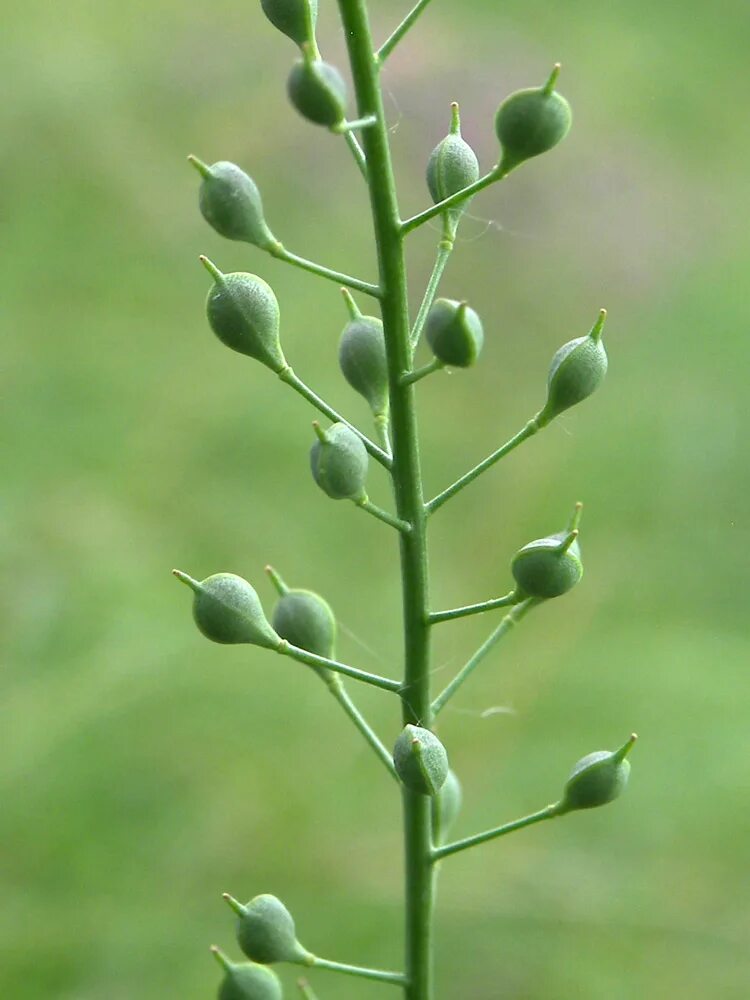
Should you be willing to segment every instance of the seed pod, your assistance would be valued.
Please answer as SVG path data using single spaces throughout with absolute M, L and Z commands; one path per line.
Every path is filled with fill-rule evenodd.
M 435 203 L 442 201 L 476 181 L 479 176 L 479 165 L 475 153 L 461 135 L 458 103 L 452 103 L 452 123 L 450 133 L 433 149 L 428 162 L 426 176 L 428 188 Z M 448 210 L 446 214 L 456 223 L 471 199 L 467 199 L 453 208 Z
M 268 566 L 266 571 L 280 594 L 280 599 L 273 612 L 272 625 L 278 635 L 292 644 L 320 656 L 331 659 L 335 658 L 336 622 L 331 606 L 319 595 L 309 590 L 297 589 L 290 589 L 272 567 Z
M 261 6 L 268 20 L 280 31 L 300 46 L 308 42 L 313 43 L 318 10 L 318 0 L 261 0 Z
M 577 762 L 574 766 L 564 788 L 563 796 L 558 806 L 558 815 L 575 810 L 592 808 L 604 805 L 618 797 L 625 789 L 630 775 L 630 763 L 626 758 L 636 741 L 636 734 L 632 734 L 628 741 L 615 752 L 599 751 L 587 755 Z
M 578 403 L 593 393 L 603 380 L 607 372 L 608 360 L 602 340 L 602 330 L 607 314 L 606 310 L 602 309 L 596 322 L 589 334 L 571 341 L 559 348 L 552 360 L 548 377 L 548 392 L 546 404 L 536 419 L 540 427 L 544 426 L 560 413 Z
M 246 904 L 241 903 L 225 892 L 224 898 L 238 916 L 236 932 L 239 945 L 246 956 L 252 960 L 266 965 L 279 962 L 304 963 L 310 954 L 297 942 L 294 920 L 284 904 L 276 897 L 270 894 L 257 895 Z
M 425 325 L 425 336 L 434 354 L 443 364 L 456 367 L 469 367 L 476 361 L 484 341 L 483 327 L 477 313 L 464 302 L 440 298 L 435 301 L 429 311 Z
M 394 746 L 393 759 L 396 771 L 403 784 L 411 790 L 432 796 L 436 795 L 445 784 L 449 768 L 446 751 L 439 739 L 429 730 L 413 725 L 407 725 L 399 736 Z
M 449 768 L 445 782 L 439 792 L 432 800 L 433 825 L 439 829 L 440 840 L 443 841 L 456 819 L 460 811 L 463 798 L 462 789 L 459 779 L 453 770 Z
M 497 112 L 495 122 L 496 133 L 502 147 L 502 156 L 497 172 L 503 177 L 522 162 L 552 148 L 564 138 L 570 128 L 572 117 L 570 106 L 565 98 L 554 89 L 560 69 L 558 63 L 544 87 L 521 90 L 512 94 L 502 102 Z
M 368 457 L 363 442 L 357 434 L 343 423 L 335 423 L 324 431 L 315 421 L 314 426 L 318 439 L 313 445 L 310 454 L 311 471 L 316 482 L 327 495 L 334 499 L 348 499 L 360 501 L 366 498 L 365 484 L 368 466 Z
M 517 584 L 517 593 L 526 597 L 551 598 L 564 594 L 579 582 L 583 574 L 583 569 L 578 541 L 578 527 L 582 506 L 578 504 L 567 530 L 531 542 L 522 547 L 512 560 L 511 569 Z
M 212 575 L 200 582 L 180 571 L 174 569 L 173 574 L 194 591 L 193 614 L 199 630 L 210 640 L 224 644 L 247 643 L 277 650 L 282 640 L 268 622 L 264 614 L 258 595 L 252 586 L 242 578 L 230 573 L 220 573 Z
M 264 966 L 250 962 L 234 963 L 215 946 L 211 950 L 219 963 L 226 972 L 218 992 L 218 1000 L 282 1000 L 283 994 L 280 982 L 274 971 Z
M 345 83 L 339 71 L 333 66 L 319 59 L 314 58 L 310 47 L 306 45 L 303 50 L 303 58 L 296 62 L 289 75 L 287 85 L 288 95 L 292 104 L 301 115 L 313 123 L 329 127 L 337 126 L 345 119 L 347 92 Z
M 339 362 L 343 375 L 352 388 L 365 398 L 376 417 L 388 412 L 388 376 L 385 341 L 382 321 L 376 317 L 362 315 L 348 291 L 342 289 L 352 317 L 344 328 L 339 345 Z
M 275 247 L 278 243 L 265 221 L 260 193 L 254 181 L 235 164 L 225 161 L 220 161 L 209 166 L 192 155 L 187 158 L 196 168 L 203 178 L 199 191 L 199 208 L 206 221 L 221 235 L 228 239 L 247 242 L 265 249 Z
M 240 272 L 224 274 L 208 259 L 202 256 L 201 261 L 214 279 L 214 285 L 209 292 L 206 305 L 208 321 L 214 333 L 228 347 L 240 353 L 256 359 L 278 373 L 288 366 L 279 341 L 279 306 L 272 289 L 265 281 L 256 275 Z

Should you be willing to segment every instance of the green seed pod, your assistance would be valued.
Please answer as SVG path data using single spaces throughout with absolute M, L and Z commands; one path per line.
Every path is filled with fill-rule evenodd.
M 339 71 L 333 66 L 319 59 L 314 58 L 310 46 L 305 46 L 303 59 L 299 60 L 292 69 L 287 82 L 288 95 L 292 104 L 303 117 L 314 123 L 331 128 L 341 123 L 345 117 L 347 93 L 345 83 Z
M 502 102 L 497 112 L 495 122 L 496 133 L 502 147 L 502 155 L 498 172 L 503 177 L 522 162 L 554 147 L 565 137 L 570 128 L 572 117 L 570 106 L 565 98 L 554 89 L 560 69 L 558 63 L 544 87 L 521 90 L 512 94 Z
M 209 166 L 192 155 L 187 158 L 196 168 L 203 178 L 199 191 L 199 208 L 206 221 L 221 235 L 228 239 L 247 242 L 265 249 L 275 247 L 278 243 L 265 222 L 260 193 L 253 180 L 236 165 L 226 161 L 220 161 Z
M 210 640 L 224 644 L 246 643 L 274 649 L 278 648 L 282 640 L 267 621 L 257 594 L 253 587 L 242 578 L 230 573 L 220 573 L 212 575 L 200 582 L 180 571 L 174 569 L 173 574 L 194 591 L 193 614 L 199 630 Z
M 268 894 L 258 895 L 244 905 L 225 892 L 224 898 L 238 916 L 237 929 L 237 940 L 244 954 L 253 961 L 266 965 L 280 962 L 305 963 L 310 954 L 297 942 L 294 921 L 284 904 L 275 896 Z
M 444 364 L 455 367 L 468 367 L 475 363 L 481 350 L 484 339 L 483 328 L 478 314 L 465 303 L 443 298 L 439 298 L 433 304 L 428 313 L 425 325 L 425 336 L 436 358 Z
M 435 203 L 442 201 L 476 181 L 479 176 L 479 163 L 473 150 L 461 135 L 458 103 L 452 103 L 452 123 L 450 132 L 432 151 L 427 165 L 426 178 L 429 191 Z M 470 198 L 450 210 L 446 213 L 455 222 L 468 205 Z
M 628 741 L 615 752 L 599 751 L 587 755 L 577 762 L 574 766 L 564 788 L 563 796 L 558 806 L 558 814 L 563 814 L 571 811 L 596 807 L 604 805 L 618 797 L 625 789 L 630 775 L 630 763 L 626 758 L 636 741 L 636 734 L 632 734 Z
M 256 275 L 240 272 L 224 274 L 208 259 L 202 256 L 201 261 L 214 279 L 214 285 L 208 295 L 206 306 L 208 321 L 214 333 L 228 347 L 240 353 L 256 359 L 277 373 L 288 367 L 279 341 L 279 306 L 273 291 L 267 283 Z
M 511 564 L 512 573 L 516 581 L 519 596 L 542 598 L 552 598 L 567 593 L 583 576 L 583 569 L 578 541 L 578 527 L 582 506 L 579 502 L 567 530 L 526 544 L 514 557 Z
M 368 466 L 368 456 L 362 440 L 353 430 L 343 423 L 335 423 L 324 431 L 315 421 L 314 426 L 318 439 L 313 445 L 310 454 L 311 471 L 316 482 L 327 495 L 334 499 L 348 499 L 359 501 L 366 499 L 365 485 Z
M 606 310 L 602 309 L 596 322 L 589 334 L 571 341 L 559 348 L 552 360 L 548 377 L 548 396 L 544 407 L 536 419 L 542 428 L 559 414 L 591 395 L 602 382 L 607 372 L 608 360 L 602 340 L 602 330 L 607 314 Z
M 226 972 L 218 992 L 218 1000 L 282 1000 L 283 996 L 281 984 L 274 971 L 264 966 L 250 962 L 234 963 L 215 946 L 211 950 L 219 963 Z
M 394 746 L 393 759 L 396 771 L 403 784 L 411 790 L 432 796 L 437 795 L 446 781 L 449 768 L 446 751 L 439 739 L 429 730 L 413 725 L 407 725 L 399 736 Z
M 444 783 L 438 794 L 432 800 L 433 825 L 439 829 L 440 840 L 443 841 L 456 819 L 461 809 L 463 798 L 462 788 L 459 779 L 453 770 L 449 769 Z
M 388 376 L 385 341 L 382 321 L 376 317 L 362 315 L 348 291 L 342 288 L 352 318 L 343 329 L 339 345 L 339 362 L 343 375 L 352 388 L 365 398 L 376 417 L 388 412 Z
M 300 46 L 308 42 L 313 43 L 318 10 L 318 0 L 261 0 L 261 6 L 267 18 L 276 28 Z
M 335 659 L 336 620 L 329 604 L 320 596 L 312 591 L 300 589 L 290 589 L 272 567 L 267 566 L 266 571 L 280 595 L 280 599 L 273 612 L 272 625 L 277 634 L 291 644 L 318 655 L 331 659 Z

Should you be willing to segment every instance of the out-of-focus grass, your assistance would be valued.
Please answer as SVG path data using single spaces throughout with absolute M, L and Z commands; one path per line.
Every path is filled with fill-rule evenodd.
M 224 568 L 254 579 L 271 607 L 261 567 L 271 561 L 294 583 L 322 591 L 347 627 L 340 654 L 395 676 L 399 668 L 397 567 L 388 529 L 319 494 L 306 471 L 310 413 L 259 367 L 220 349 L 201 314 L 207 281 L 194 258 L 206 251 L 225 269 L 252 268 L 273 283 L 282 305 L 284 346 L 296 369 L 357 420 L 367 415 L 336 373 L 336 342 L 344 316 L 336 290 L 213 235 L 198 217 L 186 152 L 240 161 L 261 185 L 270 224 L 292 249 L 365 275 L 374 273 L 362 184 L 341 143 L 294 117 L 283 96 L 292 49 L 251 4 L 31 2 L 3 10 L 5 80 L 13 88 L 1 108 L 5 457 L 0 535 L 4 572 L 0 792 L 0 995 L 81 1000 L 210 996 L 217 978 L 205 946 L 231 943 L 231 922 L 218 894 L 274 891 L 290 903 L 307 946 L 347 961 L 400 963 L 400 846 L 394 790 L 314 679 L 262 652 L 209 646 L 190 625 L 187 595 L 168 576 L 175 563 L 200 576 Z M 487 350 L 476 371 L 432 378 L 419 389 L 428 488 L 435 491 L 517 428 L 540 403 L 548 358 L 561 342 L 583 332 L 606 303 L 611 373 L 606 387 L 435 516 L 432 561 L 436 607 L 478 599 L 506 588 L 508 558 L 519 544 L 563 523 L 574 500 L 584 498 L 586 578 L 577 592 L 532 616 L 447 710 L 441 731 L 467 792 L 459 835 L 539 807 L 556 795 L 572 761 L 640 731 L 628 798 L 597 814 L 576 816 L 445 863 L 437 931 L 442 998 L 745 998 L 750 974 L 746 945 L 748 653 L 747 272 L 750 256 L 742 211 L 749 144 L 740 89 L 750 17 L 746 3 L 675 4 L 515 1 L 435 5 L 386 73 L 404 212 L 425 205 L 421 164 L 446 128 L 449 101 L 461 100 L 465 133 L 487 165 L 493 161 L 492 111 L 505 92 L 540 80 L 558 57 L 577 120 L 567 143 L 474 201 L 444 292 L 469 298 L 486 320 Z M 435 661 L 441 683 L 492 626 L 487 620 L 440 626 Z M 412 291 L 416 303 L 438 232 L 425 230 L 411 241 Z M 386 695 L 356 691 L 389 742 L 399 727 Z M 329 979 L 316 982 L 324 999 L 379 996 L 383 988 Z M 332 4 L 321 13 L 325 51 L 342 61 Z M 404 4 L 373 5 L 383 35 Z M 514 714 L 481 715 L 491 705 L 512 706 Z M 377 468 L 372 493 L 387 500 Z

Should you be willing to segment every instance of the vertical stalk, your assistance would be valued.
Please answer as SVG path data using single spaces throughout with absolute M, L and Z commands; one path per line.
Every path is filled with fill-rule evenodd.
M 418 441 L 414 386 L 401 383 L 400 374 L 411 369 L 410 331 L 403 240 L 375 50 L 373 46 L 365 0 L 338 0 L 351 64 L 359 116 L 375 116 L 376 124 L 362 132 L 362 141 L 368 165 L 368 181 L 379 268 L 380 300 L 388 361 L 393 457 L 392 475 L 398 516 L 412 525 L 412 530 L 400 537 L 405 663 L 402 697 L 404 723 L 431 724 L 426 524 Z M 405 946 L 406 1000 L 432 1000 L 432 930 L 433 886 L 431 855 L 432 844 L 430 798 L 404 788 L 403 795 L 406 895 Z

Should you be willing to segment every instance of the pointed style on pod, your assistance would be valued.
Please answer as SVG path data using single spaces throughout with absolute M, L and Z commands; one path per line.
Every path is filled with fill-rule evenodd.
M 434 796 L 438 794 L 446 781 L 449 769 L 448 758 L 444 747 L 436 735 L 428 730 L 418 726 L 408 724 L 400 734 L 394 746 L 393 757 L 394 765 L 399 778 L 407 788 L 425 795 Z
M 497 171 L 500 176 L 504 176 L 524 161 L 547 151 L 559 143 L 566 135 L 571 125 L 572 117 L 570 106 L 566 99 L 554 89 L 560 70 L 560 64 L 556 64 L 547 82 L 543 87 L 524 89 L 512 94 L 502 102 L 496 114 L 495 123 L 496 134 L 501 144 L 502 155 Z
M 238 942 L 244 954 L 253 961 L 266 965 L 281 962 L 305 964 L 311 955 L 297 942 L 294 920 L 284 904 L 274 895 L 262 894 L 255 897 L 246 904 L 242 904 L 226 892 L 223 897 L 238 917 L 236 932 Z
M 558 805 L 558 815 L 577 810 L 598 807 L 606 804 L 620 796 L 627 786 L 630 772 L 630 763 L 627 756 L 637 740 L 637 734 L 632 734 L 625 744 L 616 751 L 599 751 L 588 754 L 577 762 L 574 766 L 564 788 L 563 796 Z
M 312 475 L 319 487 L 331 498 L 361 501 L 366 498 L 365 485 L 368 467 L 368 455 L 361 438 L 344 423 L 335 423 L 325 430 L 315 421 L 313 425 L 318 439 L 311 448 L 310 457 Z
M 441 841 L 444 840 L 458 816 L 460 812 L 463 800 L 462 786 L 455 772 L 449 769 L 444 783 L 438 794 L 432 800 L 433 824 L 439 827 Z
M 452 121 L 450 133 L 435 147 L 430 156 L 426 172 L 427 185 L 434 202 L 438 203 L 473 183 L 479 178 L 479 163 L 473 150 L 461 135 L 459 107 L 455 102 L 451 105 L 452 113 Z M 455 224 L 471 199 L 467 199 L 456 207 L 448 210 L 447 215 Z
M 191 154 L 188 159 L 203 178 L 199 190 L 199 208 L 206 221 L 221 235 L 228 239 L 250 243 L 266 250 L 276 247 L 278 243 L 265 221 L 260 193 L 254 181 L 236 165 L 227 161 L 220 161 L 209 166 Z
M 546 404 L 536 419 L 542 428 L 563 411 L 575 405 L 593 393 L 603 381 L 607 371 L 608 359 L 602 340 L 602 331 L 608 312 L 602 308 L 595 324 L 586 336 L 574 339 L 558 349 L 552 360 L 548 377 L 548 392 Z
M 444 364 L 453 367 L 469 367 L 475 363 L 483 345 L 484 339 L 483 327 L 478 314 L 465 303 L 439 297 L 433 304 L 429 311 L 425 326 L 425 336 L 436 358 Z
M 218 1000 L 284 1000 L 281 984 L 274 971 L 262 965 L 250 962 L 234 963 L 216 946 L 212 946 L 211 951 L 226 973 L 217 993 Z
M 382 321 L 374 316 L 362 315 L 348 290 L 341 289 L 350 313 L 350 320 L 344 327 L 339 344 L 339 365 L 346 380 L 352 388 L 366 399 L 375 417 L 387 414 L 389 406 L 388 375 L 385 341 Z
M 257 593 L 249 583 L 239 576 L 229 573 L 220 573 L 212 575 L 202 581 L 198 581 L 178 570 L 173 570 L 174 575 L 194 591 L 193 614 L 198 629 L 212 641 L 224 644 L 250 644 L 277 650 L 282 640 L 266 619 Z
M 229 348 L 259 361 L 277 373 L 287 367 L 279 337 L 280 312 L 277 300 L 270 286 L 258 276 L 242 272 L 223 274 L 207 257 L 201 255 L 200 259 L 215 281 L 207 297 L 206 308 L 209 323 L 216 336 Z
M 561 596 L 578 583 L 584 573 L 578 541 L 578 528 L 583 504 L 578 503 L 566 531 L 561 532 L 526 543 L 512 559 L 511 570 L 517 585 L 517 594 L 521 600 L 527 597 L 550 598 Z
M 290 589 L 272 567 L 267 566 L 266 571 L 281 597 L 272 614 L 272 626 L 278 635 L 292 644 L 307 651 L 334 660 L 337 627 L 335 617 L 329 604 L 319 595 L 309 590 L 299 589 Z
M 318 10 L 318 0 L 261 0 L 261 6 L 267 18 L 277 29 L 288 37 L 299 46 L 309 43 L 313 43 Z
M 302 46 L 303 58 L 295 63 L 288 78 L 287 87 L 289 99 L 298 112 L 305 118 L 314 123 L 332 128 L 345 120 L 347 93 L 344 79 L 335 67 L 315 57 L 313 50 L 309 43 Z

